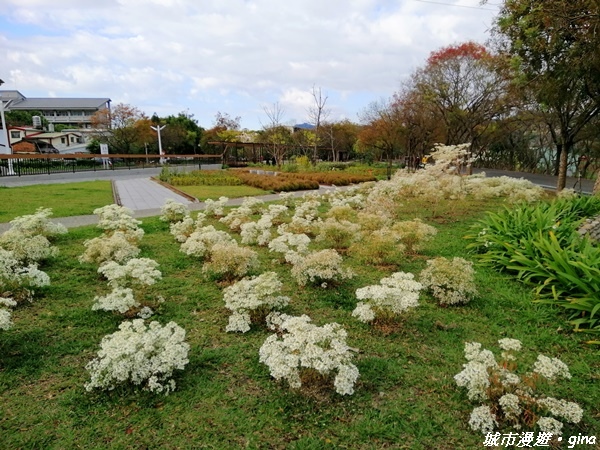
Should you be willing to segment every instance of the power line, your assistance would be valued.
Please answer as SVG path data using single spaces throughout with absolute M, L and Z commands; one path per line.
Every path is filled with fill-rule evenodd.
M 440 5 L 447 6 L 461 7 L 464 8 L 482 10 L 489 11 L 493 11 L 495 12 L 496 10 L 488 8 L 486 8 L 475 6 L 462 5 L 447 3 L 440 2 L 429 0 L 413 0 L 418 2 L 427 3 Z

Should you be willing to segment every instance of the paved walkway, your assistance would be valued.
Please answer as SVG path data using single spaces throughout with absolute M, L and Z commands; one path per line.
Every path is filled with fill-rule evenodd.
M 113 185 L 116 198 L 121 205 L 129 208 L 135 211 L 160 208 L 164 205 L 167 200 L 171 199 L 189 206 L 193 203 L 198 203 L 165 187 L 149 178 L 137 178 L 133 179 L 114 180 Z

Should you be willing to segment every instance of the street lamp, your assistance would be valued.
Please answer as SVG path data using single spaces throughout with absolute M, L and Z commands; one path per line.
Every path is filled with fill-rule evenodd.
M 161 137 L 161 130 L 165 128 L 167 126 L 165 125 L 161 126 L 157 125 L 156 127 L 152 126 L 151 125 L 151 129 L 157 131 L 158 137 L 158 143 L 159 153 L 161 157 L 160 160 L 160 164 L 164 164 L 165 162 L 164 153 L 162 148 Z

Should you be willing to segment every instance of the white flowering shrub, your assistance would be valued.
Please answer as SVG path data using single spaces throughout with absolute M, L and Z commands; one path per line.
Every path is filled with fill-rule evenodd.
M 65 226 L 59 223 L 55 223 L 50 220 L 52 213 L 52 209 L 42 207 L 37 209 L 34 214 L 17 217 L 10 222 L 10 230 L 21 233 L 26 236 L 31 236 L 40 235 L 48 238 L 67 233 L 67 230 Z
M 475 271 L 471 262 L 459 257 L 454 257 L 452 260 L 442 257 L 427 261 L 427 266 L 420 274 L 420 280 L 424 287 L 429 290 L 441 305 L 452 305 L 468 303 L 471 299 L 477 295 L 477 290 L 474 279 Z
M 308 246 L 311 241 L 310 237 L 305 234 L 297 234 L 286 232 L 282 232 L 279 236 L 271 240 L 268 245 L 269 251 L 282 254 L 287 263 L 292 264 L 300 259 L 308 253 Z
M 251 323 L 258 320 L 262 320 L 272 311 L 285 306 L 289 303 L 289 297 L 280 295 L 283 284 L 279 279 L 275 272 L 266 272 L 256 277 L 245 278 L 228 287 L 223 290 L 225 307 L 231 311 L 226 331 L 231 332 L 246 332 L 250 330 Z
M 204 202 L 204 212 L 207 217 L 214 217 L 218 218 L 224 216 L 224 208 L 229 200 L 229 198 L 222 196 L 218 200 L 206 199 Z
M 0 248 L 11 251 L 16 258 L 24 264 L 44 261 L 57 256 L 60 250 L 51 244 L 49 240 L 44 235 L 38 235 L 28 236 L 17 231 L 9 230 L 0 236 Z
M 121 323 L 118 331 L 103 338 L 96 358 L 86 365 L 86 370 L 90 373 L 91 379 L 85 386 L 86 390 L 90 391 L 94 389 L 111 390 L 120 385 L 131 384 L 152 392 L 168 394 L 174 390 L 176 386 L 172 377 L 175 370 L 183 370 L 188 361 L 189 346 L 185 341 L 185 330 L 172 321 L 163 327 L 158 322 L 154 321 L 147 326 L 142 318 Z
M 46 273 L 38 269 L 36 264 L 23 265 L 21 261 L 14 256 L 13 252 L 4 249 L 0 249 L 0 297 L 9 298 L 16 302 L 27 301 L 32 301 L 35 293 L 34 289 L 50 285 L 50 278 Z
M 145 233 L 139 226 L 142 222 L 133 218 L 133 211 L 126 207 L 120 206 L 115 204 L 111 204 L 97 209 L 92 212 L 97 215 L 99 219 L 97 227 L 103 229 L 107 235 L 116 232 L 121 232 L 132 243 L 138 244 Z
M 511 428 L 515 430 L 537 428 L 541 431 L 560 435 L 563 424 L 560 420 L 575 424 L 581 421 L 583 411 L 578 404 L 546 396 L 537 392 L 541 387 L 550 386 L 559 378 L 571 379 L 568 367 L 558 359 L 539 355 L 532 371 L 521 374 L 517 373 L 516 355 L 521 349 L 522 343 L 517 339 L 505 338 L 498 341 L 499 346 L 502 350 L 501 359 L 498 363 L 492 352 L 482 348 L 481 343 L 471 342 L 465 344 L 465 356 L 468 361 L 454 378 L 458 386 L 466 388 L 468 399 L 482 403 L 473 410 L 468 423 L 473 430 L 488 433 L 498 429 Z
M 294 208 L 296 203 L 296 197 L 295 192 L 292 191 L 288 192 L 281 192 L 278 194 L 280 199 L 286 207 L 290 208 Z
M 224 243 L 235 243 L 235 239 L 225 231 L 217 230 L 211 225 L 203 227 L 192 233 L 186 241 L 180 246 L 180 251 L 190 256 L 193 256 L 199 258 L 205 258 L 211 251 L 214 245 Z
M 219 221 L 224 224 L 228 226 L 230 230 L 235 231 L 240 231 L 243 224 L 247 223 L 252 221 L 252 217 L 253 212 L 251 208 L 243 205 L 242 205 L 237 208 L 232 209 L 226 216 L 222 217 Z
M 241 234 L 243 244 L 265 246 L 268 244 L 272 237 L 271 229 L 273 225 L 273 218 L 268 214 L 264 214 L 257 222 L 248 222 L 241 225 L 241 229 L 240 236 Z
M 342 267 L 343 257 L 333 248 L 309 253 L 295 261 L 291 270 L 291 274 L 301 287 L 309 283 L 316 284 L 326 287 L 328 283 L 334 283 L 346 279 L 352 278 L 354 274 L 351 269 Z
M 11 308 L 18 304 L 13 299 L 4 297 L 0 297 L 0 330 L 6 330 L 10 329 L 13 325 L 12 320 Z
M 469 194 L 473 195 L 474 198 L 481 199 L 500 197 L 506 198 L 507 202 L 512 203 L 522 202 L 531 203 L 538 201 L 544 196 L 544 189 L 523 178 L 519 179 L 505 176 L 497 177 L 486 177 L 484 172 L 483 173 L 465 178 L 465 187 Z
M 196 228 L 195 222 L 193 218 L 188 215 L 181 220 L 170 224 L 170 234 L 174 237 L 177 242 L 182 243 L 186 241 L 195 230 Z
M 239 279 L 245 276 L 252 271 L 258 269 L 259 265 L 258 254 L 248 247 L 239 246 L 235 240 L 231 242 L 220 242 L 213 245 L 211 249 L 207 260 L 202 267 L 202 271 L 213 278 L 221 280 L 228 280 Z
M 360 224 L 363 233 L 368 233 L 376 231 L 382 229 L 386 228 L 390 225 L 392 221 L 387 216 L 379 214 L 373 214 L 368 212 L 360 211 L 357 215 L 356 223 Z
M 399 239 L 406 247 L 405 251 L 408 253 L 414 253 L 422 249 L 423 244 L 431 240 L 437 233 L 437 229 L 431 225 L 425 224 L 421 219 L 417 218 L 410 221 L 402 221 L 394 223 L 391 229 L 398 234 Z
M 117 312 L 124 314 L 131 310 L 140 306 L 140 303 L 137 301 L 131 288 L 126 288 L 115 286 L 111 292 L 104 296 L 96 296 L 94 299 L 94 303 L 92 306 L 92 310 L 100 310 Z
M 288 207 L 284 205 L 273 204 L 268 205 L 266 214 L 268 214 L 271 218 L 272 223 L 275 225 L 280 225 L 283 221 L 283 217 L 286 216 L 289 211 Z
M 418 306 L 419 294 L 423 288 L 422 284 L 414 280 L 414 275 L 410 273 L 397 272 L 388 277 L 381 279 L 379 285 L 373 285 L 360 288 L 356 290 L 356 296 L 359 301 L 352 315 L 362 322 L 366 323 L 374 321 L 377 318 L 389 318 L 394 317 L 412 308 Z
M 302 386 L 303 376 L 307 371 L 313 370 L 324 376 L 329 376 L 335 373 L 334 384 L 336 392 L 342 395 L 352 395 L 354 391 L 354 385 L 359 376 L 359 371 L 352 361 L 353 356 L 350 348 L 346 343 L 347 334 L 343 327 L 336 323 L 329 323 L 320 327 L 310 323 L 311 319 L 305 315 L 297 317 L 274 313 L 268 317 L 269 327 L 277 332 L 266 339 L 259 351 L 260 362 L 266 364 L 269 368 L 271 376 L 278 380 L 285 379 L 289 384 L 291 388 L 297 389 Z
M 49 208 L 38 208 L 35 214 L 21 216 L 14 219 L 10 222 L 10 228 L 0 236 L 0 248 L 11 251 L 15 257 L 25 264 L 29 263 L 40 262 L 56 256 L 59 252 L 58 248 L 51 245 L 50 238 L 67 233 L 67 229 L 62 224 L 50 222 L 50 217 L 53 211 Z
M 188 208 L 185 204 L 178 202 L 172 199 L 167 199 L 165 203 L 161 208 L 161 215 L 159 219 L 162 221 L 170 223 L 175 223 L 181 221 L 190 215 L 190 212 Z
M 324 242 L 329 247 L 337 249 L 347 249 L 356 240 L 360 237 L 360 225 L 346 220 L 338 220 L 333 218 L 329 218 L 324 221 L 318 223 L 315 227 L 316 241 Z
M 139 255 L 140 250 L 136 244 L 131 242 L 126 233 L 119 231 L 109 234 L 103 234 L 102 236 L 91 239 L 84 242 L 85 249 L 82 255 L 78 256 L 81 263 L 92 263 L 100 265 L 108 261 L 114 261 L 120 263 L 124 262 Z
M 162 278 L 161 272 L 157 269 L 159 265 L 156 261 L 149 258 L 132 258 L 122 265 L 114 261 L 105 262 L 98 270 L 108 281 L 108 285 L 112 287 L 123 287 L 145 285 L 152 285 Z

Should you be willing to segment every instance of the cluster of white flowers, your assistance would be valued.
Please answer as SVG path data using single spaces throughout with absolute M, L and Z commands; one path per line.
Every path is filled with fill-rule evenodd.
M 107 235 L 113 232 L 122 232 L 131 243 L 139 243 L 145 232 L 138 226 L 142 223 L 133 217 L 133 211 L 126 207 L 120 206 L 115 204 L 111 204 L 97 209 L 92 212 L 98 215 L 99 219 L 97 227 L 103 229 Z
M 418 306 L 419 293 L 423 287 L 419 282 L 414 281 L 414 275 L 410 273 L 397 272 L 388 277 L 381 279 L 379 285 L 373 285 L 360 288 L 356 290 L 356 296 L 359 301 L 352 315 L 362 322 L 371 322 L 379 315 L 386 315 L 391 313 L 393 315 L 401 314 L 411 308 Z
M 509 203 L 526 202 L 531 203 L 540 200 L 544 194 L 544 189 L 527 180 L 504 176 L 498 177 L 486 177 L 484 172 L 465 179 L 465 187 L 468 193 L 479 199 L 499 197 L 505 197 Z
M 13 324 L 12 319 L 11 310 L 9 309 L 17 305 L 17 302 L 16 302 L 10 298 L 0 297 L 0 330 L 7 330 L 11 328 Z
M 273 217 L 269 214 L 263 214 L 259 220 L 255 222 L 248 222 L 241 225 L 241 231 L 242 243 L 250 245 L 257 244 L 260 246 L 266 246 L 272 238 L 271 229 L 273 225 Z
M 563 362 L 556 358 L 551 358 L 544 355 L 539 355 L 534 365 L 533 372 L 538 374 L 550 380 L 553 380 L 559 377 L 570 379 L 571 377 L 568 367 Z
M 85 250 L 79 257 L 79 261 L 83 263 L 94 263 L 99 265 L 109 261 L 124 262 L 139 255 L 140 250 L 136 243 L 130 241 L 125 233 L 118 231 L 111 234 L 103 234 L 102 236 L 91 239 L 84 242 Z
M 190 216 L 190 212 L 188 208 L 185 204 L 178 202 L 172 199 L 167 199 L 165 203 L 161 208 L 161 215 L 159 219 L 164 222 L 173 223 L 179 222 Z
M 182 243 L 186 241 L 191 235 L 195 231 L 200 230 L 203 226 L 207 216 L 203 213 L 198 213 L 195 220 L 190 216 L 186 216 L 181 220 L 170 224 L 170 232 L 174 237 L 177 242 Z
M 214 244 L 211 248 L 206 262 L 203 264 L 202 271 L 216 278 L 229 280 L 242 278 L 250 272 L 259 268 L 258 253 L 247 247 L 239 246 L 234 239 L 230 242 L 219 242 Z
M 280 199 L 283 203 L 283 204 L 289 208 L 293 208 L 295 206 L 296 202 L 296 196 L 294 192 L 290 191 L 291 192 L 281 192 L 278 194 Z
M 293 215 L 290 222 L 280 225 L 280 234 L 284 232 L 299 234 L 312 234 L 316 222 L 320 220 L 318 217 L 318 209 L 321 205 L 321 203 L 316 196 L 306 196 L 301 203 L 297 204 Z
M 229 200 L 229 198 L 222 196 L 218 200 L 206 199 L 204 202 L 204 212 L 207 217 L 220 217 L 224 216 L 224 208 Z
M 154 321 L 147 326 L 141 318 L 121 323 L 118 331 L 103 338 L 101 342 L 97 357 L 86 365 L 86 369 L 90 373 L 91 379 L 85 386 L 86 390 L 90 391 L 96 388 L 110 391 L 119 385 L 130 383 L 152 392 L 168 394 L 175 389 L 175 383 L 172 377 L 175 370 L 182 370 L 189 361 L 188 356 L 189 346 L 185 341 L 185 331 L 172 321 L 163 327 L 158 322 Z
M 302 258 L 302 256 L 308 253 L 308 247 L 311 241 L 310 237 L 305 234 L 297 234 L 286 232 L 278 228 L 278 232 L 280 235 L 269 242 L 268 247 L 270 252 L 280 253 L 284 255 L 285 261 L 292 264 Z
M 10 222 L 10 228 L 0 236 L 0 248 L 11 251 L 15 257 L 25 264 L 35 262 L 40 262 L 56 256 L 59 251 L 57 247 L 51 245 L 50 238 L 67 233 L 67 229 L 61 224 L 50 221 L 50 217 L 53 211 L 49 208 L 39 208 L 34 214 L 21 216 L 14 219 Z
M 109 286 L 114 287 L 118 286 L 123 287 L 131 285 L 151 285 L 161 278 L 162 274 L 157 268 L 159 265 L 155 260 L 148 258 L 134 258 L 129 260 L 123 265 L 114 261 L 110 261 L 102 265 L 98 270 L 108 281 Z
M 342 267 L 343 258 L 335 249 L 326 249 L 324 250 L 311 252 L 295 261 L 291 270 L 291 274 L 300 286 L 304 286 L 309 283 L 318 284 L 326 288 L 328 282 L 335 282 L 354 277 L 352 269 Z
M 335 371 L 334 385 L 336 392 L 342 395 L 350 395 L 354 393 L 354 385 L 359 376 L 358 368 L 352 363 L 352 355 L 351 350 L 346 343 L 347 334 L 341 325 L 334 323 L 329 323 L 319 327 L 311 323 L 311 319 L 306 315 L 295 317 L 276 313 L 272 313 L 268 318 L 270 328 L 279 332 L 268 337 L 259 350 L 260 362 L 265 364 L 269 367 L 271 375 L 276 379 L 285 379 L 293 389 L 300 388 L 302 384 L 301 375 L 303 370 L 312 369 L 323 375 L 329 375 Z
M 250 330 L 251 320 L 251 313 L 258 312 L 265 316 L 270 312 L 276 309 L 286 306 L 289 302 L 289 297 L 280 295 L 283 284 L 279 279 L 275 272 L 266 272 L 257 277 L 245 278 L 228 287 L 223 290 L 225 307 L 232 312 L 227 326 L 225 331 L 239 332 L 243 333 Z
M 78 260 L 83 263 L 95 263 L 100 265 L 108 261 L 115 261 L 121 263 L 125 262 L 129 259 L 134 258 L 141 252 L 138 246 L 144 235 L 143 229 L 139 228 L 141 222 L 133 218 L 133 211 L 128 208 L 114 204 L 93 210 L 99 217 L 98 228 L 105 230 L 102 236 L 84 241 L 85 250 Z
M 205 258 L 211 251 L 213 246 L 218 243 L 235 243 L 235 239 L 226 232 L 225 231 L 217 230 L 211 225 L 203 227 L 193 232 L 185 242 L 180 246 L 180 251 L 190 256 L 201 258 Z
M 122 314 L 126 313 L 133 309 L 142 306 L 136 299 L 132 288 L 150 285 L 161 279 L 162 275 L 157 268 L 159 264 L 154 260 L 147 258 L 134 258 L 129 260 L 124 264 L 120 264 L 114 261 L 105 262 L 98 270 L 108 281 L 108 285 L 112 288 L 112 292 L 105 296 L 95 296 L 92 308 L 94 310 L 116 311 Z M 141 316 L 149 317 L 153 314 L 153 310 L 146 306 Z
M 224 224 L 228 226 L 230 230 L 235 231 L 240 231 L 243 224 L 253 221 L 251 217 L 253 213 L 252 208 L 243 204 L 238 207 L 231 210 L 226 216 L 222 217 L 219 221 Z
M 131 288 L 124 288 L 116 286 L 109 294 L 102 296 L 96 296 L 94 299 L 94 303 L 92 306 L 92 310 L 116 311 L 122 314 L 126 313 L 131 309 L 139 307 L 140 303 L 137 301 Z
M 0 248 L 0 297 L 6 298 L 16 302 L 25 300 L 32 301 L 34 294 L 34 288 L 43 287 L 50 284 L 50 278 L 46 273 L 38 269 L 37 264 L 24 265 L 22 261 L 16 257 L 12 251 L 6 250 Z
M 473 297 L 477 295 L 477 290 L 474 279 L 475 272 L 471 262 L 459 257 L 455 257 L 451 260 L 443 257 L 432 259 L 427 261 L 427 267 L 420 273 L 420 280 L 426 289 L 429 289 L 434 297 L 443 305 L 451 305 L 468 303 Z
M 458 386 L 467 388 L 468 399 L 485 403 L 474 409 L 469 422 L 473 430 L 487 433 L 502 425 L 511 426 L 517 430 L 524 426 L 531 427 L 537 425 L 542 431 L 560 434 L 563 424 L 555 418 L 560 418 L 572 423 L 579 423 L 584 412 L 578 404 L 549 397 L 540 396 L 536 392 L 540 376 L 551 382 L 558 377 L 570 378 L 568 367 L 560 360 L 539 355 L 533 372 L 520 376 L 515 373 L 516 367 L 514 353 L 520 351 L 522 343 L 515 339 L 505 338 L 497 341 L 502 351 L 502 360 L 499 364 L 491 351 L 482 348 L 480 343 L 473 342 L 465 344 L 465 356 L 468 361 L 454 378 Z M 539 411 L 555 417 L 542 416 Z

